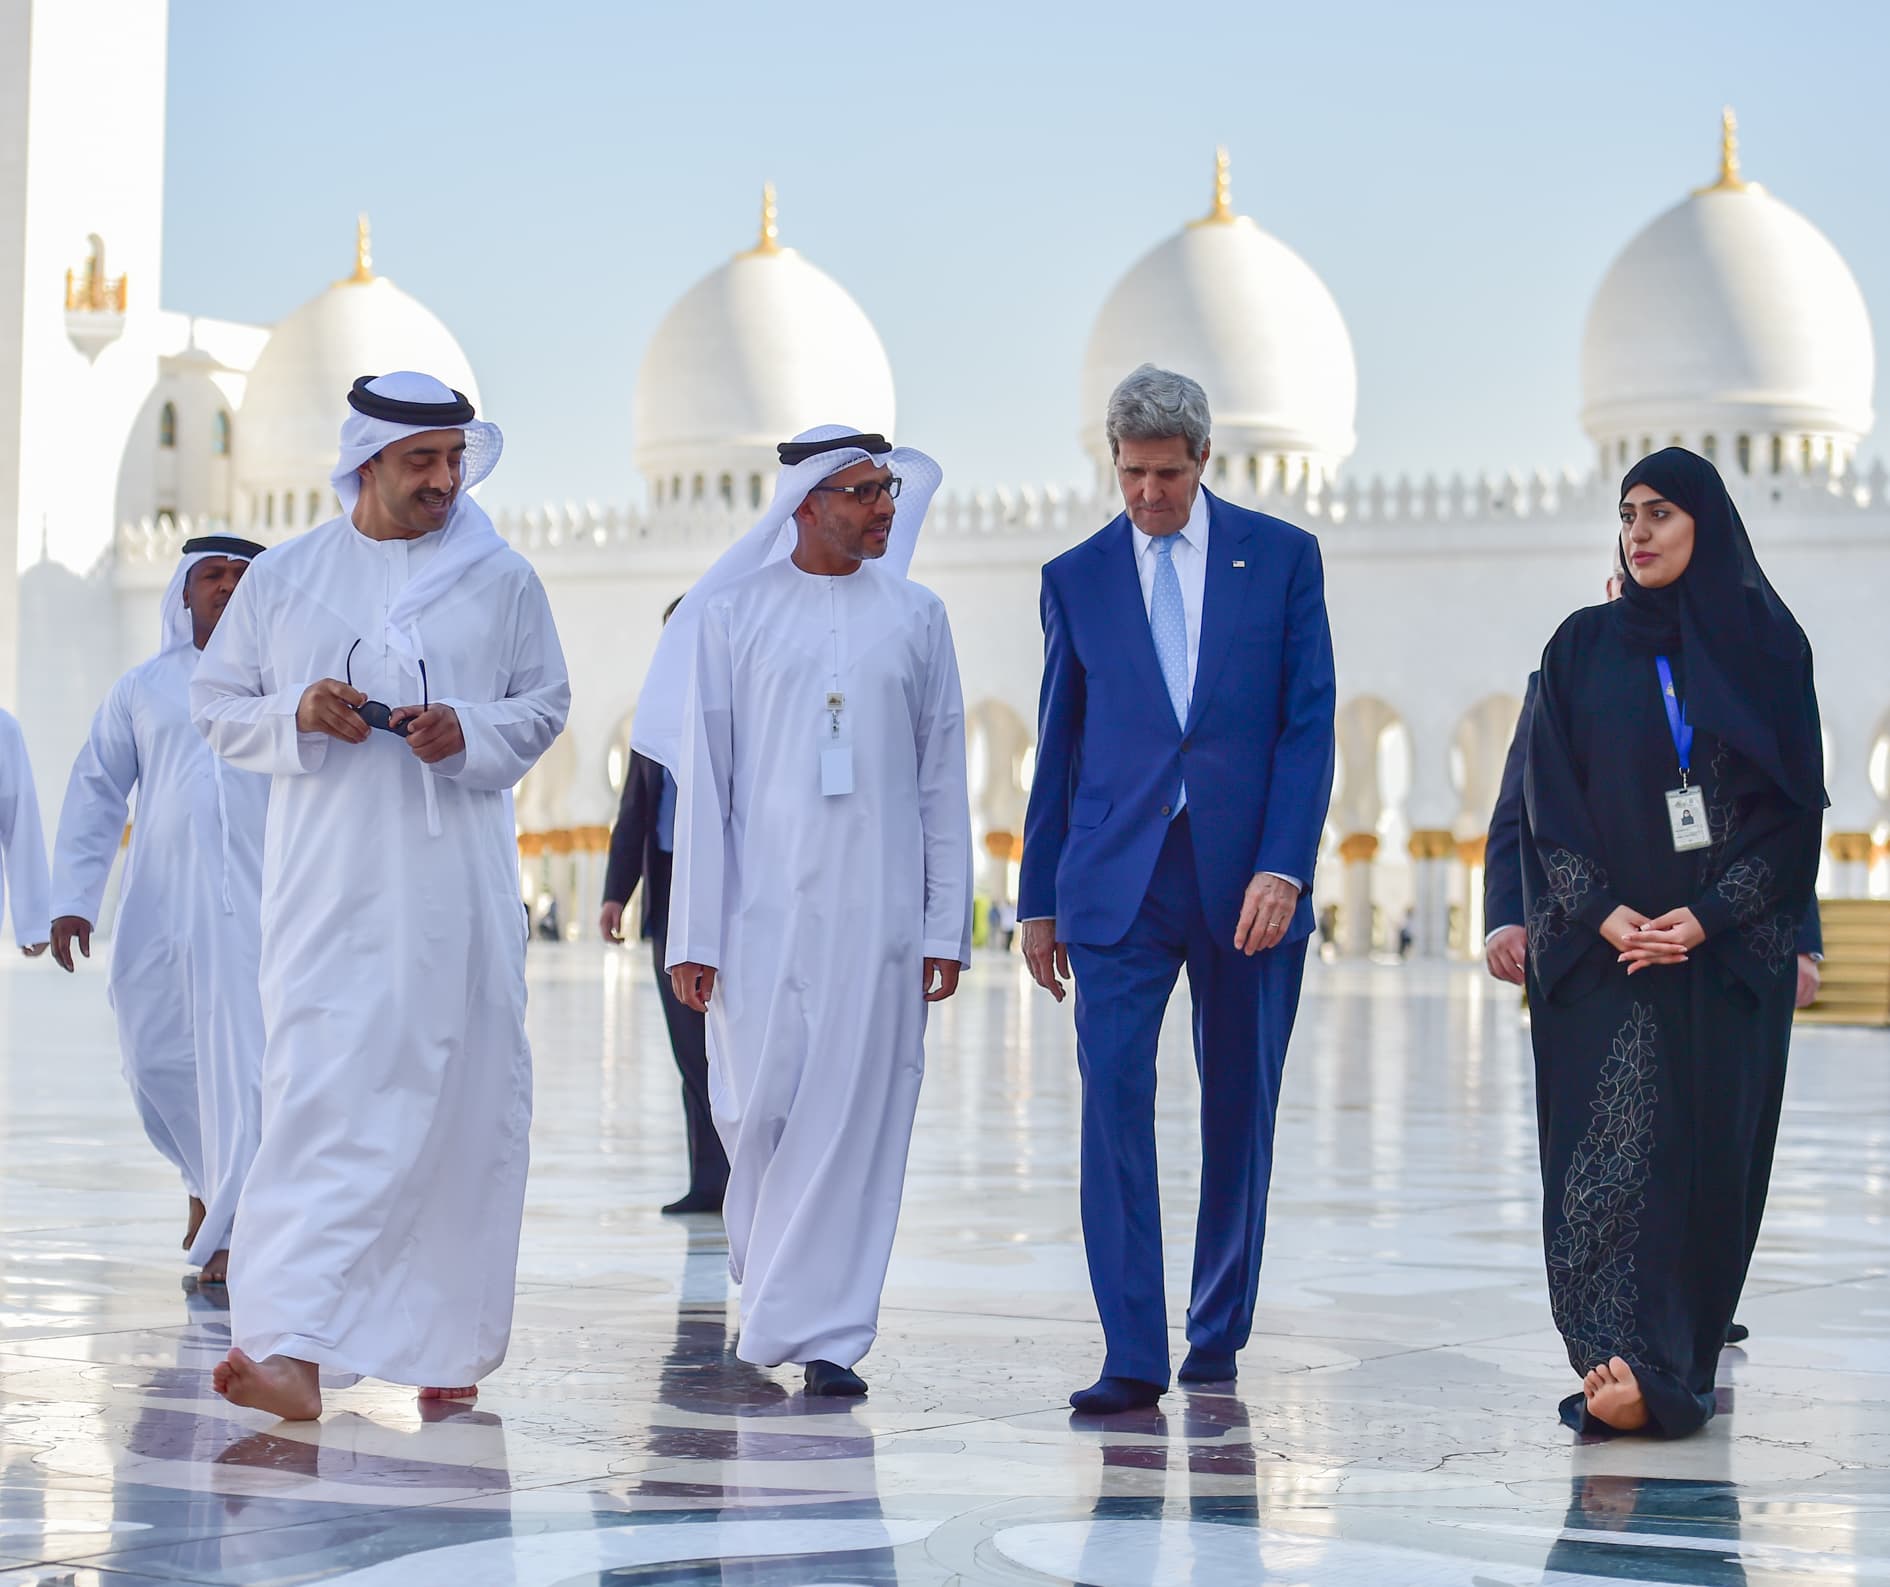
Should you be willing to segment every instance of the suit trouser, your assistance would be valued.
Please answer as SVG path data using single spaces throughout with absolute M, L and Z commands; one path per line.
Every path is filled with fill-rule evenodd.
M 1248 957 L 1232 948 L 1235 920 L 1208 922 L 1202 908 L 1186 810 L 1171 823 L 1142 906 L 1125 937 L 1110 946 L 1068 945 L 1076 992 L 1075 1016 L 1082 1081 L 1081 1210 L 1088 1266 L 1106 1341 L 1105 1374 L 1167 1384 L 1169 1360 L 1155 1135 L 1156 1049 L 1164 1013 L 1181 969 L 1186 966 L 1193 1008 L 1194 1053 L 1201 1086 L 1201 1178 L 1187 1338 L 1204 1351 L 1230 1354 L 1246 1345 L 1252 1326 L 1263 1243 L 1279 1085 L 1300 991 L 1306 939 Z
M 666 968 L 667 922 L 662 911 L 653 912 L 649 924 L 654 967 L 674 1059 L 682 1081 L 690 1172 L 688 1195 L 721 1198 L 730 1173 L 727 1157 L 713 1123 L 709 1097 L 705 1015 L 688 1008 L 676 996 Z M 657 864 L 671 863 L 667 855 L 658 855 Z

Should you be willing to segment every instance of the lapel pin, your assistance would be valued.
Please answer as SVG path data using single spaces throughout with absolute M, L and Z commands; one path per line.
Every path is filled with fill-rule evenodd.
M 1237 569 L 1245 569 L 1246 563 L 1244 559 L 1235 559 L 1231 565 Z

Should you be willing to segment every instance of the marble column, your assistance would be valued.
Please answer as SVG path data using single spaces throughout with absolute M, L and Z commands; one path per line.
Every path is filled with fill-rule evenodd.
M 1832 896 L 1841 899 L 1866 897 L 1868 892 L 1868 875 L 1872 854 L 1872 837 L 1867 831 L 1832 832 L 1827 839 L 1827 849 L 1832 862 Z
M 1374 833 L 1357 832 L 1340 839 L 1339 852 L 1343 867 L 1339 927 L 1339 950 L 1346 957 L 1366 957 L 1371 953 L 1373 929 L 1371 872 L 1380 841 Z
M 1491 928 L 1485 916 L 1483 904 L 1487 838 L 1486 834 L 1460 840 L 1456 844 L 1456 853 L 1465 877 L 1465 894 L 1464 929 L 1461 951 L 1467 957 L 1474 959 L 1481 956 L 1484 941 Z
M 1446 828 L 1423 828 L 1411 832 L 1407 847 L 1413 866 L 1413 889 L 1412 956 L 1426 960 L 1445 957 L 1448 940 L 1448 868 L 1456 850 L 1453 834 Z

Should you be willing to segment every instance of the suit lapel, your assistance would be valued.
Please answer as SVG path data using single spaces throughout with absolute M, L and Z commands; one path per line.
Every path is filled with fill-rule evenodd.
M 1195 681 L 1190 700 L 1188 727 L 1192 731 L 1212 690 L 1239 621 L 1250 585 L 1248 568 L 1234 566 L 1235 562 L 1249 563 L 1251 529 L 1232 514 L 1210 492 L 1208 496 L 1209 530 L 1201 631 L 1197 656 Z M 1147 646 L 1153 656 L 1152 639 Z
M 1172 707 L 1155 648 L 1136 561 L 1136 549 L 1128 516 L 1122 513 L 1111 526 L 1101 546 L 1100 579 L 1104 617 L 1117 643 L 1126 648 L 1133 666 L 1148 690 L 1161 702 L 1172 720 Z

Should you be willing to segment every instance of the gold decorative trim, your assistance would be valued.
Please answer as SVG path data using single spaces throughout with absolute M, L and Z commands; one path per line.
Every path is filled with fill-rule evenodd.
M 762 257 L 776 255 L 784 251 L 779 242 L 778 209 L 775 185 L 771 182 L 765 182 L 763 190 L 760 225 L 756 245 L 737 257 Z
M 1216 151 L 1213 196 L 1210 212 L 1190 223 L 1191 227 L 1232 224 L 1240 218 L 1233 210 L 1231 199 L 1231 164 L 1228 149 L 1221 145 Z
M 1341 859 L 1346 864 L 1373 860 L 1378 850 L 1380 840 L 1374 833 L 1353 833 L 1342 838 L 1337 848 Z
M 335 284 L 370 284 L 377 279 L 372 267 L 370 223 L 367 214 L 363 212 L 357 218 L 355 260 L 353 271 L 349 276 L 343 278 Z
M 1713 184 L 1695 190 L 1696 194 L 1719 192 L 1762 192 L 1760 185 L 1743 179 L 1740 164 L 1737 121 L 1733 109 L 1729 106 L 1722 110 L 1720 164 L 1718 178 Z
M 1839 863 L 1868 863 L 1871 859 L 1873 844 L 1872 835 L 1868 832 L 1834 832 L 1827 838 L 1827 849 L 1832 859 Z

